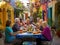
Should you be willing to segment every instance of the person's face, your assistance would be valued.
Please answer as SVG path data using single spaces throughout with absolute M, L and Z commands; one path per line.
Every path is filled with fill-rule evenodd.
M 24 26 L 22 25 L 24 24 L 20 23 L 21 26 Z
M 20 24 L 20 20 L 19 19 L 18 24 Z
M 37 23 L 40 19 L 41 18 L 37 18 Z
M 30 24 L 30 22 L 31 21 L 27 20 L 27 24 Z
M 25 27 L 27 27 L 26 23 L 24 26 Z
M 41 25 L 43 21 L 41 20 L 39 20 L 39 22 Z
M 44 23 L 42 23 L 43 28 L 47 27 L 46 26 L 46 24 Z

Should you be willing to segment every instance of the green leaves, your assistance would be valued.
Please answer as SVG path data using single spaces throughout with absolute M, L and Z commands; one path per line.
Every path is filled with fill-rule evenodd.
M 21 3 L 17 6 L 20 8 L 24 7 L 23 6 Z
M 17 8 L 23 8 L 23 4 L 19 1 L 17 1 L 16 4 Z
M 38 15 L 38 17 L 42 18 L 42 12 L 39 12 Z

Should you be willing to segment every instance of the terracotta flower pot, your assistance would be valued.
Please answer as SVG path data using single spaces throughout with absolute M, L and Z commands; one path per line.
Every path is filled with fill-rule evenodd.
M 0 32 L 0 38 L 2 38 L 2 34 Z
M 56 33 L 59 38 L 60 36 L 60 31 L 59 29 Z

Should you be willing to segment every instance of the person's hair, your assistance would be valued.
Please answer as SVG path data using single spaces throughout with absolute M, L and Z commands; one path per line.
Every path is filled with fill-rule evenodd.
M 40 19 L 39 22 L 43 22 L 43 19 Z
M 30 21 L 29 17 L 28 19 L 27 17 L 26 21 Z
M 22 19 L 20 17 L 20 22 L 22 22 Z
M 15 18 L 15 23 L 16 23 L 21 20 L 19 18 Z
M 37 19 L 40 19 L 40 17 L 37 17 Z
M 39 26 L 39 23 L 36 23 L 36 26 Z
M 11 20 L 7 20 L 6 22 L 6 26 L 10 26 L 11 22 Z
M 41 23 L 45 26 L 47 26 L 48 25 L 46 21 L 44 21 Z
M 39 23 L 36 23 L 36 28 L 39 29 L 40 27 Z

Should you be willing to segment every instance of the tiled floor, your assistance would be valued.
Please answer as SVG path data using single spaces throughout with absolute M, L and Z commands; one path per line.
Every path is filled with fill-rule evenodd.
M 0 45 L 4 45 L 4 41 L 3 38 L 0 38 Z
M 60 45 L 60 38 L 56 36 L 55 36 L 53 40 L 52 45 Z

